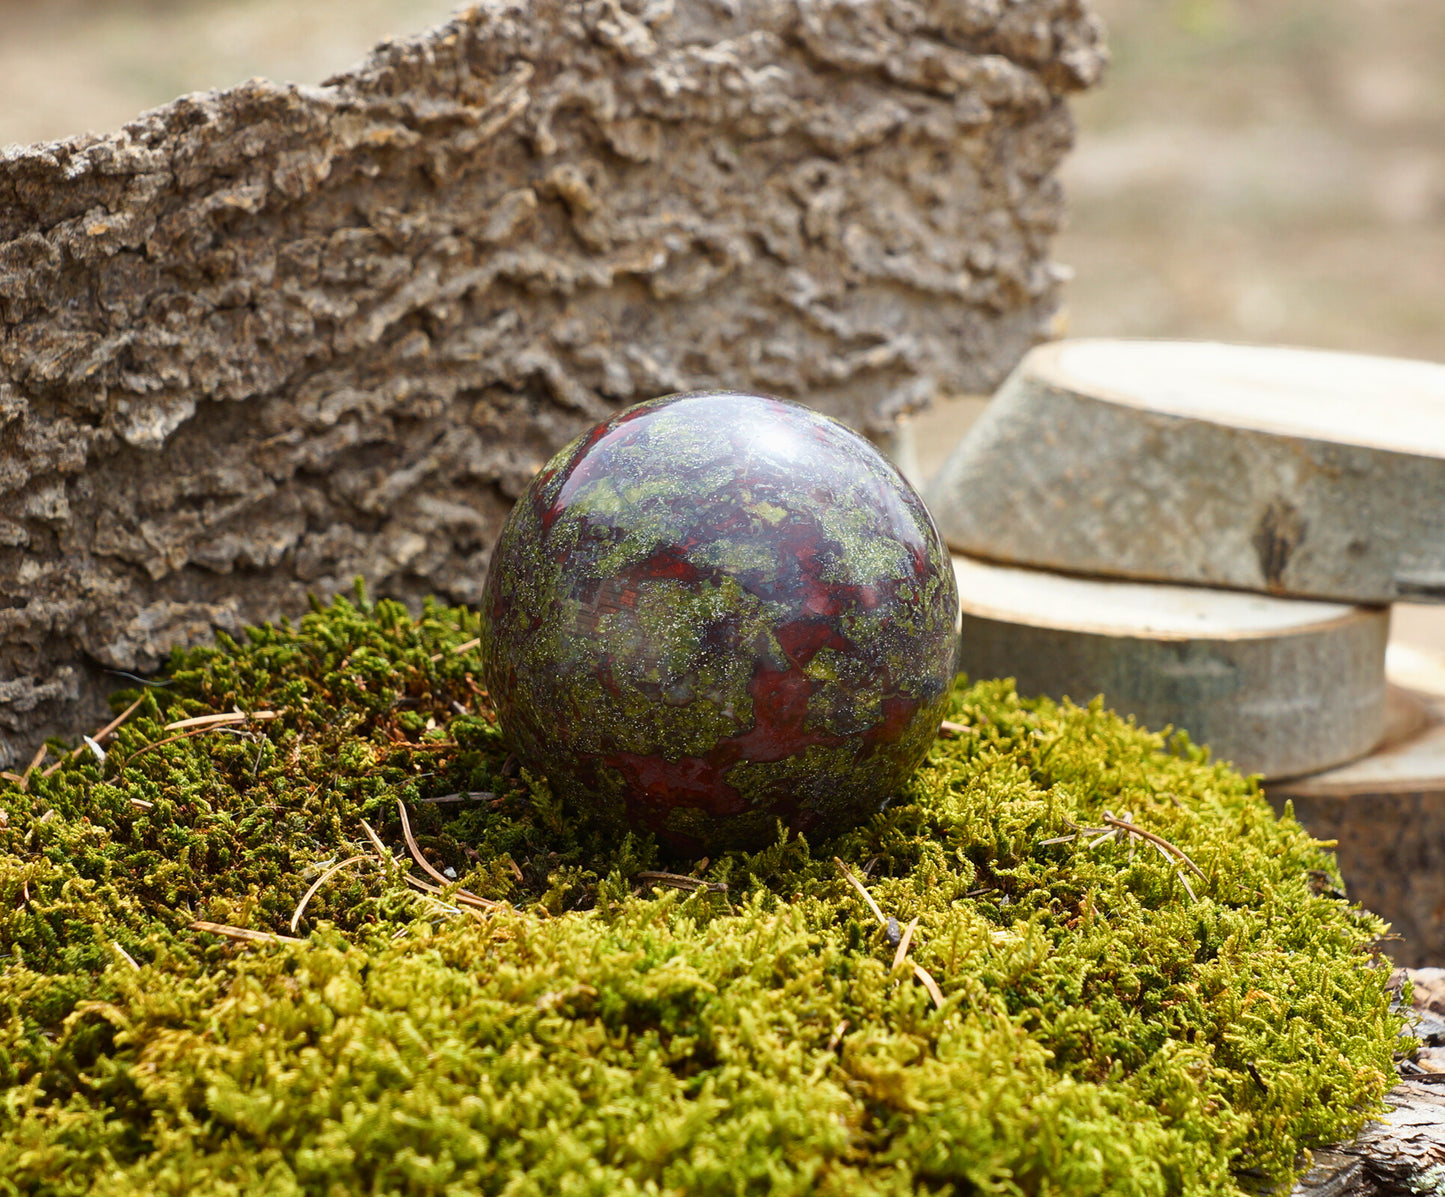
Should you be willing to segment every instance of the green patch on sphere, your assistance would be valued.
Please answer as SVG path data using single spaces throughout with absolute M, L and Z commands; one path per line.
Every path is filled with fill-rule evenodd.
M 831 842 L 780 839 L 759 853 L 720 853 L 700 869 L 640 836 L 616 837 L 511 766 L 481 688 L 474 613 L 432 606 L 417 620 L 395 603 L 338 602 L 303 619 L 173 658 L 170 685 L 150 690 L 99 760 L 87 749 L 52 774 L 0 791 L 0 1191 L 34 1193 L 682 1193 L 911 1194 L 919 1192 L 1235 1194 L 1289 1181 L 1304 1147 L 1347 1137 L 1381 1102 L 1400 1025 L 1368 949 L 1381 924 L 1330 895 L 1334 862 L 1291 818 L 1275 818 L 1253 783 L 1099 709 L 1020 700 L 1006 681 L 957 688 L 946 715 L 967 730 L 939 743 L 882 814 Z M 1106 809 L 1168 839 L 1201 867 L 1203 881 L 1147 846 L 1060 840 L 1076 825 L 1098 826 Z M 908 954 L 940 987 L 940 1010 L 833 861 L 838 856 L 900 926 L 918 920 Z M 411 890 L 397 800 L 405 801 L 421 852 L 458 881 L 434 895 Z M 300 898 L 333 865 L 359 855 L 312 894 L 290 943 L 246 945 L 190 928 L 199 919 L 288 936 Z M 171 722 L 231 710 L 280 712 L 279 718 L 180 735 Z M 726 891 L 663 889 L 656 873 L 694 873 Z M 458 886 L 504 905 L 490 914 L 460 908 Z M 389 850 L 377 859 L 363 819 Z

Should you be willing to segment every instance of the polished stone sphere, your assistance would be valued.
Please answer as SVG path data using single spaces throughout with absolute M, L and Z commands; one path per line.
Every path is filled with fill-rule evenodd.
M 509 517 L 494 550 L 481 610 L 485 677 L 502 728 L 517 756 L 568 802 L 600 812 L 618 827 L 651 831 L 678 852 L 761 845 L 775 838 L 778 824 L 812 836 L 833 834 L 877 812 L 920 762 L 936 734 L 953 674 L 957 596 L 949 556 L 921 500 L 890 463 L 857 432 L 806 407 L 760 395 L 706 392 L 664 397 L 626 409 L 567 446 L 535 477 Z

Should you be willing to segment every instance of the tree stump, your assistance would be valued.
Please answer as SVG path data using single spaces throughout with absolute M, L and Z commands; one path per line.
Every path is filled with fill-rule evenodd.
M 1420 715 L 1370 755 L 1336 769 L 1267 787 L 1267 795 L 1278 810 L 1291 803 L 1296 817 L 1317 838 L 1336 841 L 1340 871 L 1350 897 L 1390 922 L 1394 939 L 1387 945 L 1389 956 L 1402 966 L 1418 967 L 1445 962 L 1445 669 L 1422 668 L 1420 657 L 1399 645 L 1390 647 L 1390 676 L 1404 685 L 1418 688 L 1403 691 Z
M 1013 676 L 1024 695 L 1042 694 L 1086 703 L 1101 693 L 1107 705 L 1151 728 L 1178 727 L 1244 772 L 1283 777 L 1312 772 L 1368 753 L 1382 738 L 1385 713 L 1384 657 L 1388 626 L 1387 609 L 1297 601 L 1197 588 L 1095 580 L 992 564 L 954 555 L 962 616 L 959 665 L 971 677 Z
M 44 733 L 80 731 L 119 672 L 150 671 L 172 646 L 290 613 L 362 576 L 382 595 L 476 600 L 499 523 L 529 474 L 568 439 L 623 404 L 670 391 L 723 385 L 799 398 L 874 432 L 936 391 L 990 389 L 1049 328 L 1061 278 L 1046 256 L 1062 210 L 1055 170 L 1073 137 L 1065 96 L 1097 80 L 1103 60 L 1099 26 L 1082 0 L 910 5 L 832 0 L 493 2 L 409 41 L 383 44 L 361 68 L 316 87 L 253 82 L 230 91 L 183 97 L 113 134 L 3 151 L 0 160 L 0 760 L 14 760 Z
M 1273 594 L 1367 604 L 1445 598 L 1445 365 L 1342 354 L 1210 344 L 1098 340 L 1057 343 L 1031 352 L 928 489 L 929 504 L 950 547 L 977 557 L 1068 572 L 1261 591 Z

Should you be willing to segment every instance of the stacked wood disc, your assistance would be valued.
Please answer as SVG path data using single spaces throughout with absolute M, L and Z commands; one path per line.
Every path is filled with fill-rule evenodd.
M 977 557 L 1068 572 L 1230 588 L 1352 603 L 1445 600 L 1445 365 L 1343 354 L 1199 343 L 1087 340 L 1050 344 L 1030 352 L 930 485 L 927 499 L 950 546 Z
M 1384 730 L 1384 655 L 1389 623 L 1387 609 L 1300 601 L 1187 587 L 1088 579 L 993 564 L 955 554 L 962 617 L 959 668 L 972 677 L 1014 676 L 1021 693 L 1069 697 L 1082 704 L 1101 694 L 1108 705 L 1148 727 L 1181 729 L 1244 772 L 1284 777 L 1321 770 L 1371 751 Z
M 1266 787 L 1271 801 L 1281 810 L 1288 801 L 1302 824 L 1319 838 L 1336 840 L 1340 870 L 1350 897 L 1390 921 L 1393 938 L 1386 947 L 1397 964 L 1412 967 L 1445 961 L 1445 664 L 1400 645 L 1391 645 L 1388 656 L 1391 698 L 1398 713 L 1380 748 L 1368 756 L 1330 771 Z
M 1445 601 L 1445 365 L 1312 351 L 1189 343 L 1095 340 L 1055 343 L 1031 352 L 947 460 L 926 493 L 939 526 L 954 551 L 963 609 L 960 666 L 972 675 L 1014 675 L 1021 691 L 1086 701 L 1096 695 L 1150 727 L 1179 726 L 1244 771 L 1265 774 L 1272 797 L 1321 838 L 1338 840 L 1340 866 L 1351 895 L 1395 924 L 1397 960 L 1415 963 L 1445 959 L 1445 672 L 1393 664 L 1399 685 L 1386 686 L 1385 651 L 1390 602 Z

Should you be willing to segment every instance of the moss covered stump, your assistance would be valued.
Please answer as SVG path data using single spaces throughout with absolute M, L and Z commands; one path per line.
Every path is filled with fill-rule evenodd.
M 1276 818 L 1252 782 L 1099 709 L 1021 701 L 1004 681 L 956 689 L 941 740 L 881 815 L 828 843 L 783 835 L 759 853 L 680 859 L 646 836 L 612 837 L 508 759 L 482 686 L 473 613 L 433 606 L 415 620 L 400 605 L 357 600 L 173 659 L 168 681 L 125 698 L 128 715 L 109 735 L 32 768 L 0 795 L 0 1192 L 543 1194 L 1236 1193 L 1286 1181 L 1303 1163 L 1302 1149 L 1350 1135 L 1389 1087 L 1398 1022 L 1370 951 L 1381 925 L 1337 896 L 1333 860 L 1289 818 Z

